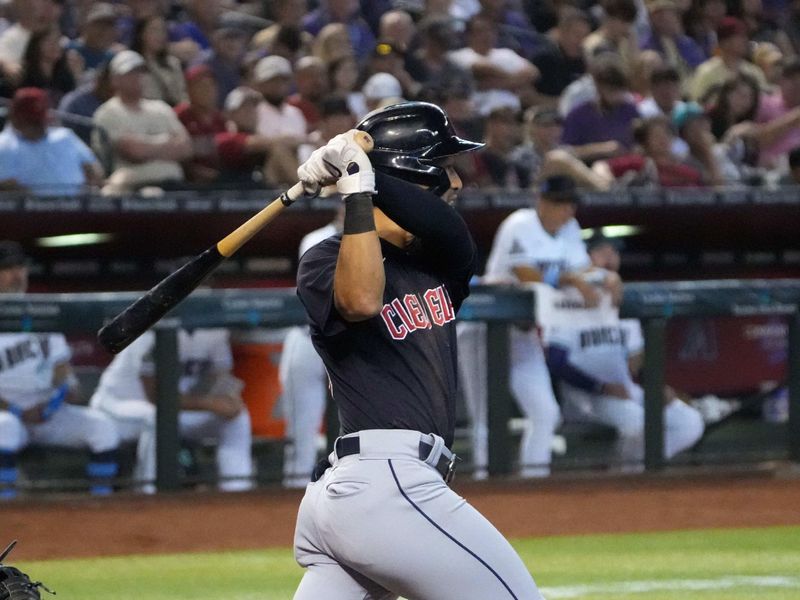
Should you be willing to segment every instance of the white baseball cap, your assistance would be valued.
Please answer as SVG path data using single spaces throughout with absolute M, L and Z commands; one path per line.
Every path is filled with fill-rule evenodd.
M 374 100 L 380 100 L 392 98 L 402 99 L 402 88 L 400 82 L 392 74 L 381 72 L 373 75 L 366 81 L 362 88 L 362 92 L 366 98 Z
M 227 96 L 224 103 L 224 109 L 228 111 L 233 111 L 239 109 L 246 101 L 251 100 L 260 101 L 262 98 L 261 94 L 252 88 L 244 86 L 240 86 L 232 90 Z
M 290 63 L 286 58 L 276 55 L 272 55 L 261 59 L 256 65 L 253 72 L 253 77 L 255 82 L 260 82 L 267 81 L 278 76 L 292 77 L 292 68 Z
M 136 69 L 145 67 L 145 61 L 141 54 L 131 50 L 123 50 L 116 54 L 111 60 L 109 65 L 110 71 L 112 75 L 125 75 Z

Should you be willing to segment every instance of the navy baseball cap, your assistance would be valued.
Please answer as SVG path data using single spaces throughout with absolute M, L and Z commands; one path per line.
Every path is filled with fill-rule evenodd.
M 5 269 L 14 267 L 23 266 L 28 264 L 28 258 L 25 253 L 20 244 L 14 241 L 4 240 L 0 242 L 0 269 Z
M 570 177 L 558 175 L 545 178 L 539 185 L 539 192 L 541 197 L 554 202 L 570 202 L 576 204 L 580 201 L 575 181 Z
M 608 245 L 611 246 L 619 252 L 625 247 L 623 241 L 618 238 L 609 238 L 602 234 L 602 232 L 598 231 L 585 241 L 587 252 L 591 252 L 595 249 Z

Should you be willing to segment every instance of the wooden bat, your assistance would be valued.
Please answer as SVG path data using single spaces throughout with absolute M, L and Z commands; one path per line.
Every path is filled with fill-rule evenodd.
M 98 340 L 105 349 L 114 354 L 119 353 L 191 293 L 222 261 L 231 256 L 265 226 L 273 220 L 287 207 L 306 193 L 302 183 L 298 182 L 232 232 L 161 281 L 100 329 L 98 333 Z M 372 151 L 373 141 L 368 133 L 357 130 L 354 134 L 355 141 L 367 152 Z

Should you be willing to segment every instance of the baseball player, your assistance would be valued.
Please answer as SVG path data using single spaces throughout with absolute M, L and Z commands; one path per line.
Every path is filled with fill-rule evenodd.
M 584 328 L 558 327 L 548 333 L 547 359 L 551 372 L 557 380 L 565 411 L 572 419 L 598 422 L 614 427 L 617 432 L 617 457 L 623 471 L 640 471 L 644 455 L 644 422 L 643 389 L 632 380 L 628 358 L 644 349 L 639 320 L 626 319 L 611 327 Z M 700 412 L 677 398 L 669 386 L 664 389 L 664 454 L 667 459 L 694 445 L 704 434 L 704 422 Z M 586 275 L 589 280 L 605 277 L 605 273 L 612 274 L 619 268 L 619 254 L 611 241 L 599 235 L 589 240 L 588 246 L 594 270 Z
M 284 450 L 283 485 L 289 488 L 304 488 L 308 483 L 317 459 L 317 437 L 324 415 L 327 398 L 327 378 L 324 365 L 313 346 L 308 326 L 298 326 L 290 329 L 284 340 L 279 367 L 279 379 L 281 383 L 287 442 Z M 328 237 L 341 233 L 344 213 L 341 209 L 332 222 L 304 236 L 299 247 L 300 258 L 310 248 Z
M 580 277 L 590 264 L 575 216 L 578 200 L 574 180 L 561 176 L 546 178 L 542 183 L 535 208 L 516 210 L 502 222 L 495 236 L 483 279 L 487 283 L 513 283 L 542 282 L 554 287 L 575 286 L 590 305 L 598 301 L 596 290 Z M 511 327 L 510 382 L 511 392 L 528 422 L 521 439 L 519 460 L 521 477 L 542 477 L 549 475 L 554 435 L 562 417 L 554 395 L 541 341 L 535 328 Z M 464 373 L 479 372 L 480 365 L 464 365 Z M 480 410 L 484 415 L 486 402 L 484 393 Z
M 224 329 L 204 329 L 192 331 L 178 330 L 178 351 L 182 372 L 179 382 L 180 403 L 179 428 L 182 437 L 197 441 L 213 438 L 217 443 L 216 455 L 220 490 L 239 491 L 252 488 L 251 426 L 249 415 L 240 396 L 243 383 L 230 374 L 233 364 L 228 331 Z M 123 440 L 137 442 L 137 460 L 133 477 L 142 483 L 141 492 L 153 493 L 156 467 L 155 436 L 155 383 L 152 356 L 156 335 L 150 330 L 116 356 L 104 372 L 90 403 L 114 419 Z
M 327 239 L 304 254 L 298 272 L 298 294 L 310 318 L 312 340 L 325 365 L 343 429 L 327 461 L 319 465 L 300 505 L 295 536 L 295 557 L 307 569 L 294 599 L 390 599 L 482 600 L 489 598 L 541 599 L 535 583 L 512 547 L 484 517 L 448 487 L 456 458 L 449 448 L 453 442 L 457 383 L 455 316 L 469 290 L 468 283 L 476 264 L 476 249 L 465 223 L 449 203 L 462 185 L 450 157 L 481 147 L 456 136 L 444 112 L 433 104 L 414 102 L 390 106 L 371 113 L 357 126 L 372 135 L 376 147 L 368 156 L 353 142 L 352 132 L 335 137 L 297 170 L 301 180 L 312 186 L 335 182 L 346 204 L 342 235 Z
M 79 385 L 70 365 L 71 352 L 63 335 L 54 333 L 0 333 L 0 498 L 14 498 L 17 494 L 16 486 L 18 475 L 17 454 L 29 444 L 90 449 L 91 455 L 86 471 L 91 481 L 90 492 L 95 495 L 106 495 L 112 492 L 112 480 L 117 474 L 117 449 L 119 445 L 119 436 L 112 420 L 99 411 L 74 404 L 80 401 Z M 18 243 L 4 240 L 0 245 L 0 294 L 26 292 L 28 283 L 27 259 Z

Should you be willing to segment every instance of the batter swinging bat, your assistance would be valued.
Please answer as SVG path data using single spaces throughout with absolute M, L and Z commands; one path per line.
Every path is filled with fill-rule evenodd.
M 278 216 L 282 211 L 305 193 L 303 184 L 298 182 L 228 235 L 161 281 L 99 330 L 97 339 L 105 349 L 114 354 L 119 353 L 186 297 L 225 259 L 231 256 L 260 230 Z M 370 135 L 362 131 L 355 131 L 354 140 L 367 152 L 372 151 L 373 143 Z

